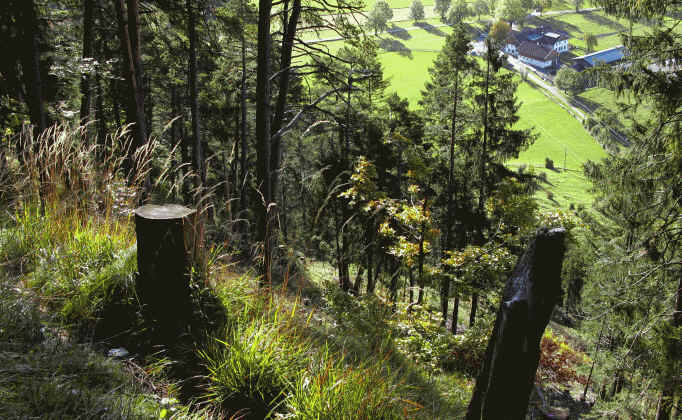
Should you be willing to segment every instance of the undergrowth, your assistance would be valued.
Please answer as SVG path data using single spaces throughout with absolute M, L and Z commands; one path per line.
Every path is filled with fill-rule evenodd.
M 153 143 L 128 164 L 114 157 L 121 149 L 109 149 L 110 157 L 102 156 L 97 148 L 81 150 L 83 130 L 57 126 L 40 139 L 25 139 L 25 156 L 13 156 L 10 174 L 2 174 L 0 193 L 4 214 L 0 219 L 0 332 L 0 365 L 6 366 L 0 380 L 0 417 L 111 418 L 194 417 L 326 419 L 462 418 L 473 384 L 473 378 L 481 363 L 493 318 L 482 316 L 476 327 L 454 337 L 419 307 L 408 313 L 405 304 L 390 305 L 379 294 L 359 297 L 346 294 L 331 282 L 314 285 L 307 283 L 301 265 L 293 282 L 263 290 L 249 273 L 240 276 L 226 275 L 218 257 L 211 257 L 202 274 L 213 277 L 191 280 L 191 315 L 172 343 L 156 341 L 157 321 L 148 315 L 136 292 L 137 268 L 134 226 L 130 213 L 150 166 L 149 158 L 156 153 Z M 132 353 L 125 363 L 104 356 L 109 348 L 120 346 Z M 565 346 L 556 340 L 558 353 L 548 346 L 548 353 L 562 357 Z M 123 144 L 124 130 L 109 141 Z

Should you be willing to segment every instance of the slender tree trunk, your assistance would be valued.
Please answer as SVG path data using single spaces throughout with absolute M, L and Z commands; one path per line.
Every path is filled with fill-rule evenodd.
M 128 93 L 128 104 L 126 112 L 129 123 L 134 123 L 133 130 L 134 144 L 131 153 L 146 143 L 147 137 L 144 109 L 144 95 L 141 82 L 142 78 L 142 67 L 139 40 L 139 12 L 137 0 L 128 0 L 127 14 L 123 0 L 116 0 L 116 6 L 119 23 L 119 35 L 121 46 L 121 53 L 123 57 L 123 71 Z
M 263 263 L 261 268 L 263 276 L 261 281 L 270 284 L 272 280 L 271 271 L 272 254 L 274 243 L 273 227 L 270 218 L 270 204 L 272 200 L 270 188 L 271 137 L 270 82 L 270 50 L 271 40 L 270 33 L 272 0 L 259 0 L 257 72 L 256 89 L 256 123 L 257 165 L 256 183 L 262 196 L 262 203 L 257 204 L 257 239 L 263 243 Z
M 368 239 L 367 260 L 367 294 L 372 294 L 374 291 L 374 287 L 376 274 L 374 271 L 374 242 L 376 231 L 376 224 L 373 216 L 369 224 L 368 235 L 367 234 Z
M 453 216 L 454 172 L 454 150 L 457 128 L 457 115 L 459 100 L 459 71 L 455 69 L 454 80 L 454 98 L 452 108 L 450 134 L 447 197 L 447 201 L 445 225 L 444 234 L 442 238 L 441 248 L 443 251 L 451 249 Z M 450 287 L 450 278 L 444 275 L 441 284 L 441 305 L 443 324 L 446 324 Z
M 452 315 L 452 319 L 451 330 L 452 334 L 457 334 L 458 321 L 458 317 L 460 298 L 458 293 L 456 293 L 454 297 L 453 310 Z
M 678 378 L 681 364 L 680 359 L 681 345 L 679 337 L 672 336 L 666 340 L 666 351 L 668 354 L 668 361 L 671 365 L 667 370 L 661 395 L 661 400 L 657 412 L 657 420 L 667 420 L 672 419 L 672 411 L 674 404 L 676 391 L 680 386 Z M 675 304 L 671 324 L 671 328 L 676 329 L 682 328 L 682 273 L 679 273 L 677 288 L 675 295 Z
M 276 197 L 279 181 L 279 174 L 283 152 L 281 140 L 282 136 L 279 132 L 283 125 L 287 102 L 291 72 L 290 68 L 295 35 L 297 30 L 297 26 L 301 10 L 301 0 L 294 0 L 291 10 L 291 15 L 287 18 L 288 14 L 285 9 L 284 20 L 285 31 L 283 37 L 280 59 L 279 90 L 275 107 L 274 116 L 272 125 L 271 152 L 271 185 L 270 187 L 272 195 Z M 284 7 L 288 6 L 287 2 Z
M 101 156 L 104 152 L 104 148 L 106 144 L 106 132 L 107 128 L 106 117 L 104 109 L 104 95 L 100 73 L 97 71 L 95 75 L 96 98 L 95 103 L 95 117 L 97 121 L 97 131 L 98 143 L 100 147 L 99 152 Z
M 478 295 L 477 293 L 473 293 L 471 297 L 471 307 L 469 321 L 469 328 L 473 327 L 475 323 L 478 305 Z
M 241 58 L 241 72 L 240 95 L 240 128 L 241 142 L 240 165 L 239 179 L 240 187 L 240 209 L 245 211 L 248 207 L 247 182 L 247 133 L 248 129 L 247 120 L 247 103 L 246 99 L 247 91 L 247 72 L 246 49 L 246 42 L 244 34 L 244 30 L 240 30 L 240 36 Z M 244 4 L 245 0 L 240 0 L 240 10 L 243 23 L 245 18 Z M 242 223 L 243 228 L 242 233 L 246 234 L 248 230 L 248 223 Z
M 95 0 L 84 0 L 83 31 L 83 43 L 82 56 L 84 60 L 93 58 L 93 36 L 94 4 Z M 81 98 L 80 117 L 81 123 L 87 123 L 90 119 L 91 96 L 90 75 L 86 73 L 87 74 L 82 75 L 80 83 Z
M 40 48 L 39 37 L 40 31 L 38 23 L 37 11 L 34 0 L 25 0 L 18 2 L 21 5 L 18 11 L 20 18 L 20 26 L 23 31 L 22 35 L 21 58 L 22 71 L 27 94 L 26 99 L 30 115 L 31 121 L 34 127 L 34 135 L 36 136 L 47 128 L 47 122 L 42 92 L 43 90 L 40 66 Z
M 415 280 L 414 277 L 413 269 L 414 268 L 410 267 L 408 272 L 409 278 L 409 299 L 408 303 L 413 303 L 414 293 Z
M 189 88 L 192 125 L 194 168 L 197 173 L 196 183 L 198 187 L 205 185 L 206 175 L 201 138 L 199 109 L 198 108 L 198 76 L 196 48 L 197 41 L 196 30 L 196 17 L 192 0 L 186 0 L 186 10 L 188 17 L 188 26 L 187 30 L 189 41 Z

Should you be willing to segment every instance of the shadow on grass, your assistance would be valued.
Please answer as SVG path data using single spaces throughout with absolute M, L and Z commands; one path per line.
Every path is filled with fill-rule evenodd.
M 394 24 L 391 24 L 393 25 L 389 28 L 388 32 L 391 36 L 405 40 L 412 38 L 411 34 L 406 29 L 399 27 Z
M 431 414 L 437 413 L 456 416 L 453 418 L 461 418 L 466 407 L 443 397 L 433 379 L 427 378 L 424 371 L 398 351 L 394 338 L 399 332 L 387 322 L 391 316 L 390 309 L 373 296 L 354 297 L 339 291 L 324 311 L 330 319 L 323 325 L 309 326 L 308 331 L 316 341 L 344 354 L 347 363 L 359 366 L 366 363 L 386 363 L 390 372 L 400 372 L 400 378 L 415 394 L 411 397 L 416 398 L 416 402 L 433 410 Z
M 553 30 L 559 30 L 564 31 L 570 34 L 574 37 L 578 37 L 577 33 L 582 33 L 583 31 L 578 26 L 549 17 L 543 17 L 533 16 L 526 21 L 526 26 L 538 27 L 542 26 L 551 28 Z
M 388 52 L 395 52 L 410 59 L 414 58 L 413 57 L 412 50 L 406 47 L 403 43 L 399 41 L 394 39 L 390 39 L 382 38 L 379 43 L 379 47 L 384 50 Z
M 626 27 L 620 23 L 610 18 L 594 13 L 585 13 L 581 15 L 583 15 L 585 19 L 614 30 L 615 31 L 622 31 L 626 29 Z
M 446 36 L 445 32 L 444 32 L 437 27 L 426 22 L 416 22 L 414 25 L 422 29 L 431 34 L 438 36 L 444 37 Z

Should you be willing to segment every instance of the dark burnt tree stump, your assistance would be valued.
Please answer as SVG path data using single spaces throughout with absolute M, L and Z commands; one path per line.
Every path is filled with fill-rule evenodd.
M 479 374 L 466 417 L 467 420 L 518 420 L 525 419 L 530 395 L 534 382 L 540 355 L 540 344 L 543 333 L 548 323 L 553 309 L 561 297 L 561 270 L 565 249 L 565 232 L 563 228 L 553 229 L 541 228 L 517 264 L 511 276 L 507 281 L 493 331 L 489 340 L 482 369 Z
M 191 313 L 189 280 L 195 253 L 194 235 L 196 211 L 179 205 L 144 205 L 134 210 L 137 239 L 137 256 L 139 277 L 136 286 L 145 314 L 157 322 L 158 332 L 163 339 L 172 339 L 180 333 L 183 323 L 189 319 Z

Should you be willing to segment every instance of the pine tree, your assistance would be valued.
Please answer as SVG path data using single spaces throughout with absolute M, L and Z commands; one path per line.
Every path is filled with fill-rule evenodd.
M 607 81 L 619 95 L 630 95 L 638 103 L 646 100 L 653 109 L 647 121 L 634 121 L 628 136 L 631 146 L 619 154 L 613 154 L 600 164 L 586 165 L 586 172 L 595 183 L 598 209 L 610 220 L 610 232 L 601 239 L 611 245 L 599 254 L 609 253 L 615 263 L 609 271 L 592 278 L 610 292 L 598 295 L 603 307 L 611 308 L 609 319 L 621 333 L 619 342 L 626 348 L 635 347 L 640 354 L 658 354 L 664 357 L 654 357 L 661 398 L 657 419 L 670 419 L 674 399 L 680 385 L 679 381 L 682 327 L 682 272 L 678 263 L 682 254 L 679 224 L 682 217 L 680 202 L 682 195 L 682 155 L 680 148 L 682 133 L 679 116 L 682 111 L 682 94 L 678 88 L 680 81 L 677 71 L 666 71 L 666 64 L 676 63 L 678 51 L 682 48 L 682 36 L 665 25 L 653 26 L 650 34 L 639 36 L 624 35 L 630 66 L 602 74 L 602 80 Z M 669 2 L 638 1 L 603 1 L 606 12 L 621 17 L 661 20 L 673 5 Z M 630 362 L 632 357 L 621 357 L 622 364 Z

